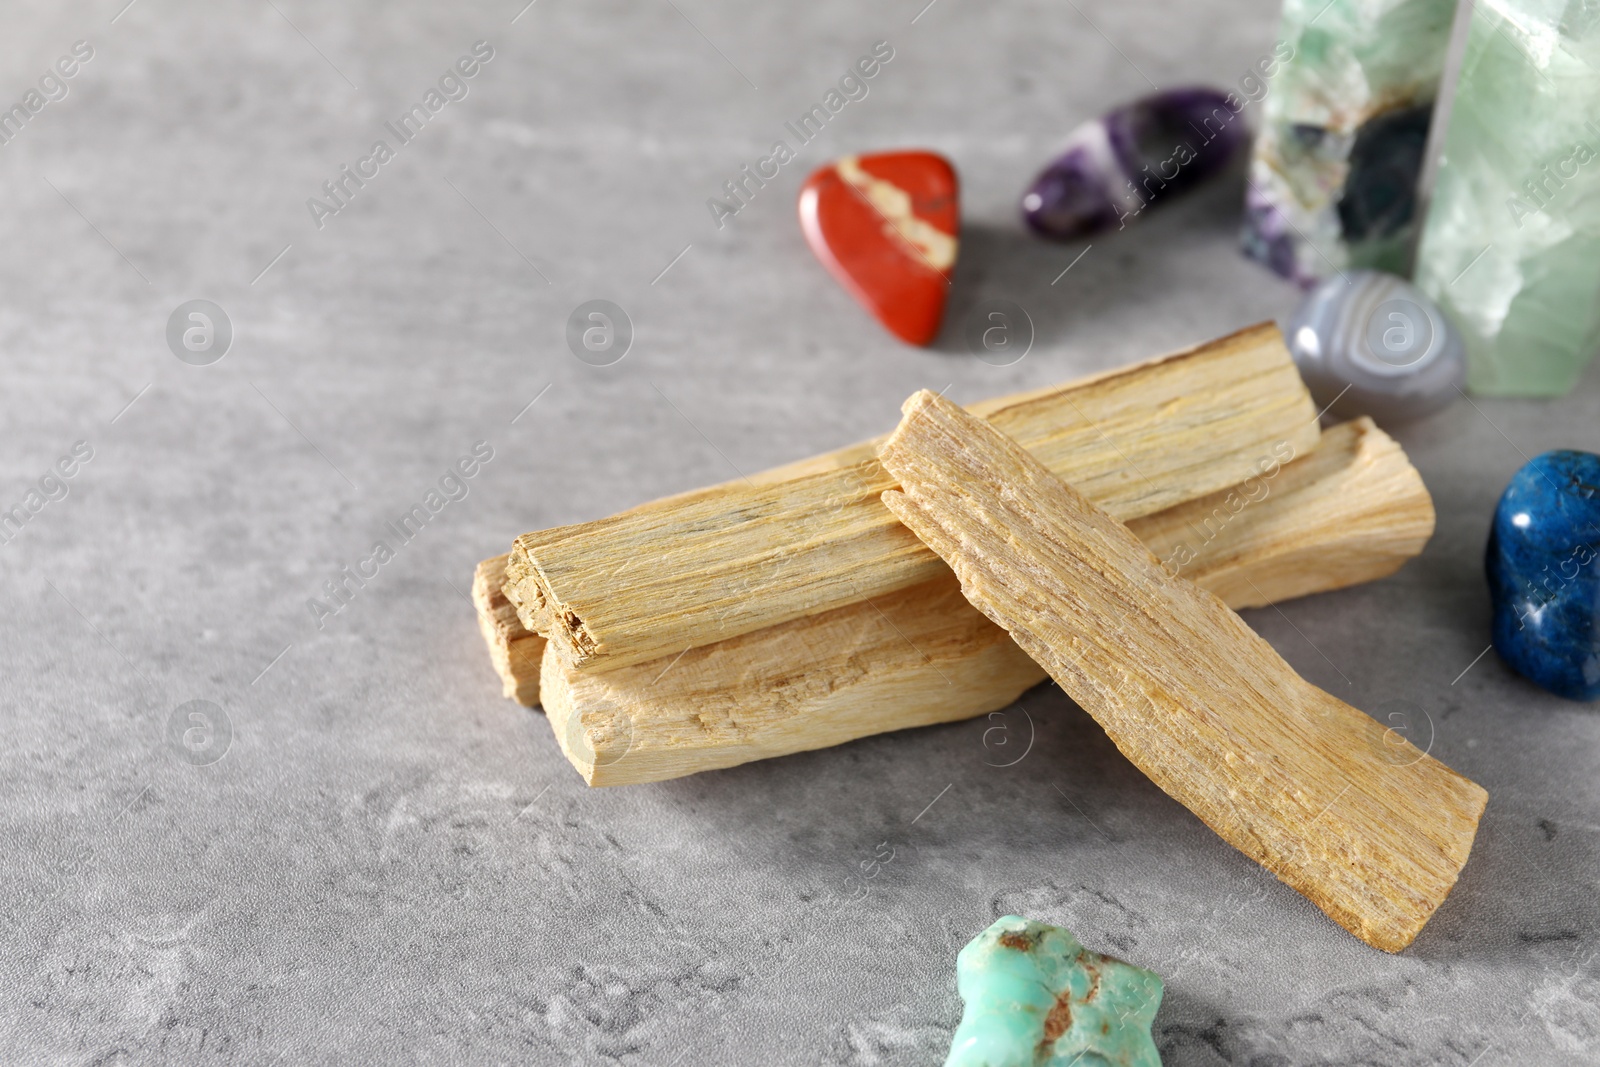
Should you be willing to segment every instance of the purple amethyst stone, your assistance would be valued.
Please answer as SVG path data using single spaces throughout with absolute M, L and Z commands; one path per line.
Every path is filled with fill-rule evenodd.
M 1249 140 L 1240 98 L 1204 87 L 1159 92 L 1117 108 L 1075 129 L 1064 150 L 1034 181 L 1021 200 L 1023 219 L 1035 233 L 1051 239 L 1072 240 L 1124 225 L 1147 208 L 1195 186 L 1225 169 Z

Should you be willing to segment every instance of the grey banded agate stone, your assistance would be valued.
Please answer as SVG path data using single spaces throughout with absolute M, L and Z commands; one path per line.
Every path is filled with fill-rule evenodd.
M 1404 279 L 1376 271 L 1355 271 L 1324 282 L 1306 296 L 1288 324 L 1288 340 L 1292 355 L 1315 401 L 1343 418 L 1367 414 L 1382 424 L 1415 419 L 1444 407 L 1458 395 L 1466 376 L 1465 350 L 1460 335 L 1431 300 Z

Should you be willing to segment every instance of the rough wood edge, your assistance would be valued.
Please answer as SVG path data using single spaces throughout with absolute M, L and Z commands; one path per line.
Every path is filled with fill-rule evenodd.
M 475 570 L 472 586 L 472 598 L 477 610 L 479 625 L 488 649 L 492 665 L 501 679 L 504 696 L 528 707 L 535 707 L 540 703 L 539 670 L 546 640 L 524 627 L 515 609 L 505 597 L 502 590 L 508 555 L 502 555 L 480 562 Z
M 1468 857 L 1487 795 L 1481 787 L 1403 742 L 1380 755 L 1385 729 L 1364 714 L 1306 682 L 1216 596 L 1169 571 L 1128 528 L 1036 462 L 1017 442 L 929 391 L 908 399 L 901 423 L 879 454 L 901 487 L 884 493 L 884 504 L 954 569 L 967 599 L 1008 632 L 1107 733 L 1128 759 L 1237 849 L 1259 862 L 1361 940 L 1392 953 L 1407 946 L 1447 896 Z
M 1045 677 L 1044 671 L 962 597 L 949 571 L 930 583 L 874 601 L 795 621 L 617 672 L 573 672 L 548 652 L 541 665 L 546 713 L 564 752 L 591 786 L 657 781 L 833 745 L 882 732 L 963 719 L 1004 708 Z M 1424 484 L 1397 444 L 1367 419 L 1327 429 L 1316 450 L 1279 468 L 1266 456 L 1262 472 L 1241 486 L 1129 524 L 1151 549 L 1185 575 L 1243 606 L 1324 591 L 1389 575 L 1421 551 L 1434 527 L 1433 509 Z M 1246 502 L 1233 512 L 1229 495 Z
M 788 467 L 789 476 L 736 483 L 643 506 L 607 519 L 524 534 L 514 543 L 504 591 L 529 628 L 547 635 L 569 667 L 581 670 L 611 670 L 884 594 L 927 580 L 940 570 L 936 559 L 881 512 L 875 496 L 889 484 L 880 466 L 858 446 Z M 1277 439 L 1308 449 L 1318 437 L 1314 408 L 1274 324 L 1264 323 L 1147 362 L 975 405 L 974 409 L 1022 437 L 1054 471 L 1074 477 L 1121 518 L 1134 518 L 1224 488 L 1248 474 L 1233 458 Z M 1187 457 L 1237 437 L 1238 448 L 1180 470 L 1138 469 L 1126 452 L 1161 439 L 1164 453 Z M 1062 448 L 1054 439 L 1061 433 L 1087 434 L 1093 447 Z M 644 555 L 651 555 L 647 576 L 626 573 Z M 550 567 L 563 572 L 558 592 Z M 1092 475 L 1085 464 L 1110 464 Z M 699 548 L 678 550 L 698 536 Z M 832 527 L 815 521 L 831 514 Z

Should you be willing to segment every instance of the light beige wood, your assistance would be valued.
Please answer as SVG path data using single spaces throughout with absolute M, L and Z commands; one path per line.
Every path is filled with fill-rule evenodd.
M 1242 484 L 1128 524 L 1171 568 L 1212 590 L 1235 608 L 1246 608 L 1383 578 L 1421 551 L 1435 526 L 1432 502 L 1419 476 L 1396 443 L 1364 417 L 1326 430 L 1311 453 L 1288 464 L 1278 480 L 1275 455 L 1259 458 L 1260 471 Z M 480 562 L 473 584 L 480 624 L 507 696 L 531 707 L 538 704 L 543 638 L 526 629 L 501 592 L 508 555 Z M 763 669 L 744 668 L 754 701 L 774 682 L 773 670 L 791 678 L 800 665 L 775 659 Z M 994 709 L 959 701 L 928 705 L 929 724 Z M 658 673 L 648 663 L 599 685 L 602 691 L 620 694 Z M 868 709 L 859 709 L 863 732 L 850 734 L 849 739 L 900 727 L 879 724 Z M 703 766 L 685 758 L 686 773 L 745 761 L 733 758 Z M 751 476 L 753 480 L 778 480 L 799 464 Z M 804 462 L 819 466 L 848 450 Z M 797 751 L 837 742 L 821 742 L 782 750 Z M 920 658 L 905 669 L 924 669 Z M 859 710 L 848 706 L 844 712 L 855 718 Z M 960 611 L 975 613 L 963 601 Z
M 472 598 L 477 610 L 479 624 L 490 654 L 491 663 L 502 681 L 503 695 L 529 707 L 539 705 L 539 668 L 546 642 L 543 637 L 526 629 L 503 593 L 507 554 L 479 562 L 472 585 Z
M 953 721 L 1005 707 L 1047 675 L 1004 634 L 963 599 L 949 569 L 934 580 L 896 593 L 617 671 L 575 673 L 549 653 L 542 662 L 545 710 L 565 753 L 592 786 L 655 781 L 841 743 L 890 730 Z M 1387 576 L 1422 550 L 1434 527 L 1434 514 L 1425 486 L 1397 444 L 1367 419 L 1328 429 L 1313 452 L 1279 468 L 1273 456 L 1242 485 L 1129 524 L 1148 547 L 1186 577 L 1218 592 L 1234 607 L 1254 606 Z
M 1398 444 L 1365 417 L 1327 429 L 1316 447 L 1275 474 L 1269 461 L 1257 475 L 1232 488 L 1127 524 L 1139 539 L 1156 553 L 1168 570 L 1197 582 L 1237 610 L 1384 578 L 1423 550 L 1435 527 L 1435 512 L 1428 490 Z
M 840 454 L 798 465 L 782 480 L 740 482 L 589 523 L 526 534 L 515 541 L 504 591 L 529 629 L 544 633 L 568 667 L 610 671 L 907 588 L 940 574 L 940 561 L 886 513 L 877 496 L 893 483 L 863 445 Z M 1316 412 L 1274 325 L 1267 323 L 1164 358 L 1079 381 L 976 405 L 972 409 L 1024 443 L 1048 468 L 1069 477 L 1120 519 L 1145 516 L 1237 483 L 1251 474 L 1251 464 L 1281 443 L 1302 452 L 1317 438 Z
M 1363 941 L 1391 952 L 1406 947 L 1445 898 L 1467 859 L 1487 795 L 1483 789 L 1410 745 L 1390 745 L 1381 724 L 1302 679 L 1218 597 L 1170 571 L 1120 522 L 1033 459 L 1016 441 L 926 390 L 907 401 L 901 423 L 879 454 L 902 488 L 884 493 L 884 504 L 954 569 L 966 598 L 1000 626 L 1105 728 L 1123 754 L 1233 846 L 1259 862 Z
M 490 653 L 491 663 L 502 681 L 503 695 L 529 707 L 540 706 L 539 675 L 546 638 L 526 627 L 504 593 L 509 553 L 479 562 L 475 571 L 472 589 L 480 627 Z M 762 485 L 847 467 L 874 456 L 881 439 L 875 439 L 749 475 L 748 484 Z M 681 501 L 715 495 L 733 487 L 747 484 L 742 479 L 680 493 L 642 506 L 656 507 L 667 501 Z
M 656 511 L 718 496 L 730 491 L 777 484 L 827 472 L 845 469 L 867 461 L 875 462 L 876 451 L 884 438 L 880 437 L 727 481 L 686 491 L 653 500 L 618 513 L 617 518 L 643 510 Z M 497 630 L 503 626 L 509 631 L 518 628 L 524 633 L 548 630 L 549 623 L 542 613 L 542 603 L 521 612 L 533 623 L 534 631 L 523 624 L 516 608 L 512 606 L 512 618 L 504 623 L 496 622 L 497 639 L 504 638 Z M 507 554 L 495 558 L 498 562 L 497 605 L 502 602 L 509 604 L 505 597 L 506 572 L 511 556 Z M 479 625 L 484 625 L 482 611 Z M 482 561 L 480 568 L 491 561 Z

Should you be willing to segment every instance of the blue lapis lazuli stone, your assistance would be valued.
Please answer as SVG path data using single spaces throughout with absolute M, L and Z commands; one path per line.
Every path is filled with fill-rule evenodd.
M 1493 606 L 1493 643 L 1501 657 L 1521 674 L 1547 690 L 1572 700 L 1600 699 L 1600 454 L 1562 450 L 1543 453 L 1521 468 L 1511 480 L 1496 509 L 1488 543 L 1486 565 Z

